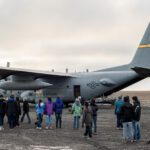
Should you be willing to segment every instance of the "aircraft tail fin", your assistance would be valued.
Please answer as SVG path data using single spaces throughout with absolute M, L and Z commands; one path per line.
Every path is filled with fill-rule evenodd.
M 135 55 L 131 63 L 129 64 L 133 67 L 137 67 L 150 68 L 150 22 L 149 24 L 142 39 Z

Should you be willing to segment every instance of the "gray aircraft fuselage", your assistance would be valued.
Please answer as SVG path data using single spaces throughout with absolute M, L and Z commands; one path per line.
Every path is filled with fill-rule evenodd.
M 93 72 L 81 73 L 71 74 L 75 76 L 77 76 L 72 78 L 64 80 L 65 79 L 51 79 L 53 80 L 47 79 L 41 79 L 42 81 L 50 83 L 54 85 L 48 88 L 43 90 L 44 95 L 45 95 L 53 97 L 60 96 L 66 103 L 69 102 L 74 101 L 75 98 L 79 96 L 80 96 L 84 99 L 89 99 L 94 98 L 99 96 L 111 94 L 115 89 L 119 90 L 123 88 L 122 85 L 126 84 L 125 86 L 129 85 L 131 82 L 132 81 L 139 77 L 138 74 L 131 70 L 132 71 L 113 71 Z M 111 93 L 109 92 L 112 91 Z

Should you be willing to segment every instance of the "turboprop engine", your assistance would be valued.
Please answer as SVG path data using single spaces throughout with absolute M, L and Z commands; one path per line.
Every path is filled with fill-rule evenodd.
M 0 83 L 0 89 L 7 90 L 36 90 L 44 88 L 46 88 L 52 85 L 52 84 L 45 82 L 42 81 L 38 79 L 34 80 L 35 79 L 31 76 L 20 76 L 12 75 L 8 77 L 7 76 L 7 81 L 3 80 Z

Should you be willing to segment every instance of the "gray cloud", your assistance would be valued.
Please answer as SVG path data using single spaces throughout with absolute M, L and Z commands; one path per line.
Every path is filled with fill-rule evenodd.
M 146 0 L 128 0 L 124 1 L 116 0 L 115 1 L 109 0 L 67 0 L 43 0 L 45 1 L 39 0 L 0 0 L 0 64 L 5 65 L 6 61 L 10 61 L 12 66 L 13 67 L 38 69 L 47 70 L 54 68 L 59 71 L 64 71 L 67 66 L 72 71 L 77 70 L 81 71 L 86 69 L 95 70 L 102 68 L 114 66 L 122 64 L 129 63 L 132 59 L 146 27 L 149 21 L 150 8 L 149 10 L 150 1 Z

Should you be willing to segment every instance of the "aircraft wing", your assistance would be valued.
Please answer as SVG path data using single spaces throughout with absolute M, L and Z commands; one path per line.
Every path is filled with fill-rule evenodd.
M 46 71 L 42 71 L 34 70 L 24 69 L 8 68 L 0 67 L 0 89 L 7 90 L 36 90 L 45 88 L 49 87 L 53 85 L 53 83 L 50 83 L 42 79 L 50 79 L 55 80 L 59 78 L 64 79 L 73 77 L 73 76 L 69 74 L 52 72 Z
M 0 77 L 1 79 L 5 79 L 7 77 L 11 75 L 24 76 L 32 76 L 35 78 L 33 79 L 48 77 L 67 77 L 65 78 L 69 77 L 73 77 L 72 75 L 65 73 L 61 73 L 46 71 L 33 70 L 27 69 L 22 69 L 10 68 L 0 67 Z

